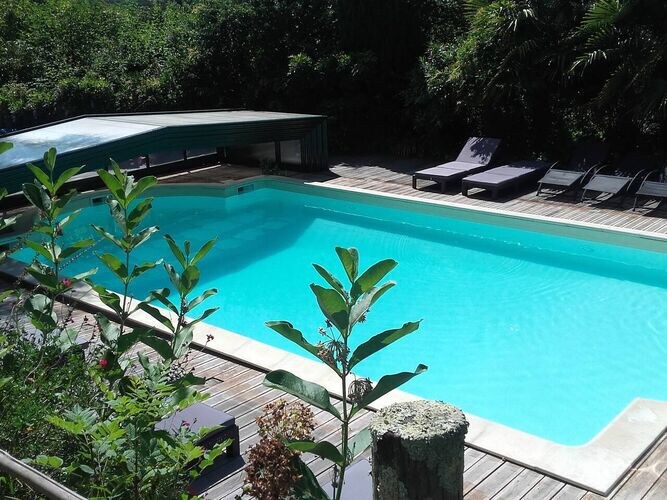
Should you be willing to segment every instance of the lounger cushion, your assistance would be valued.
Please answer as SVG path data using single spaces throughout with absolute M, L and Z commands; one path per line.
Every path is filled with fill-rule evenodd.
M 540 181 L 541 183 L 549 185 L 562 186 L 568 187 L 573 185 L 583 177 L 585 173 L 573 171 L 556 169 L 551 169 Z
M 585 185 L 583 189 L 603 193 L 617 194 L 627 186 L 631 182 L 632 178 L 631 177 L 597 174 Z
M 501 142 L 501 139 L 491 138 L 470 137 L 455 160 L 459 162 L 471 163 L 481 165 L 488 165 L 492 160 Z
M 539 175 L 539 172 L 546 171 L 549 167 L 551 163 L 535 160 L 537 161 L 522 161 L 493 168 L 487 171 L 478 173 L 467 177 L 463 180 L 469 185 L 481 185 L 496 186 L 520 180 L 530 176 Z
M 454 178 L 458 176 L 463 176 L 467 173 L 472 173 L 484 168 L 484 165 L 455 161 L 454 161 L 422 170 L 415 173 L 415 175 L 433 178 Z

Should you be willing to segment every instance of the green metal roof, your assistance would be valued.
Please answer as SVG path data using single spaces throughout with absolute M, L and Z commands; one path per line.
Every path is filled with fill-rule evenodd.
M 204 111 L 102 115 L 88 115 L 29 129 L 0 137 L 1 141 L 13 142 L 13 148 L 0 156 L 0 185 L 12 192 L 19 191 L 22 183 L 30 180 L 31 175 L 24 165 L 29 162 L 39 164 L 44 152 L 53 146 L 58 149 L 58 168 L 63 169 L 72 166 L 84 165 L 84 171 L 107 167 L 111 158 L 119 162 L 142 155 L 164 151 L 190 149 L 205 147 L 221 147 L 300 139 L 302 152 L 302 167 L 309 170 L 326 168 L 327 156 L 326 129 L 326 117 L 319 115 L 312 115 L 242 110 L 212 110 Z

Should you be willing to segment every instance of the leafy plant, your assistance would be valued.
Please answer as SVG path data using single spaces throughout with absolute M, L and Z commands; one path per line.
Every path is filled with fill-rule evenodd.
M 99 411 L 76 406 L 61 416 L 48 416 L 49 422 L 70 434 L 77 443 L 77 455 L 64 469 L 81 490 L 86 492 L 90 498 L 123 498 L 142 499 L 187 498 L 183 492 L 191 478 L 195 477 L 218 457 L 231 442 L 227 440 L 207 450 L 196 444 L 196 440 L 212 430 L 206 427 L 195 434 L 185 424 L 175 433 L 154 428 L 162 419 L 200 399 L 200 395 L 185 394 L 178 391 L 176 386 L 162 375 L 151 374 L 142 377 L 131 376 L 123 394 L 114 392 L 99 379 L 98 382 L 105 396 L 104 407 Z M 63 467 L 63 461 L 60 457 L 43 455 L 36 458 L 34 463 L 53 468 Z
M 68 243 L 63 237 L 63 229 L 76 218 L 80 210 L 66 212 L 69 203 L 76 194 L 74 189 L 62 193 L 65 183 L 80 171 L 81 167 L 68 168 L 56 176 L 56 148 L 51 148 L 43 156 L 44 169 L 30 163 L 28 167 L 35 177 L 34 182 L 23 184 L 23 195 L 37 211 L 37 219 L 30 235 L 21 243 L 35 252 L 36 257 L 25 271 L 36 281 L 38 293 L 32 293 L 24 300 L 24 309 L 33 325 L 41 334 L 41 343 L 44 348 L 57 342 L 62 353 L 76 345 L 76 331 L 61 325 L 55 312 L 55 303 L 61 295 L 89 276 L 95 273 L 95 269 L 65 278 L 61 275 L 63 263 L 94 243 L 92 239 L 82 239 Z
M 262 415 L 256 419 L 260 441 L 249 449 L 247 456 L 248 463 L 245 469 L 246 478 L 244 482 L 243 493 L 262 500 L 296 499 L 295 484 L 299 482 L 300 470 L 297 459 L 300 453 L 287 447 L 285 441 L 295 440 L 299 441 L 312 440 L 312 433 L 315 427 L 314 415 L 310 408 L 299 402 L 289 403 L 281 399 L 265 406 Z
M 579 29 L 579 34 L 586 40 L 584 49 L 572 66 L 573 72 L 584 75 L 593 74 L 601 77 L 594 102 L 599 109 L 615 109 L 626 112 L 635 120 L 644 126 L 659 122 L 667 117 L 667 36 L 665 28 L 667 21 L 667 8 L 664 2 L 657 0 L 640 2 L 628 0 L 598 0 L 590 4 Z
M 189 297 L 200 280 L 200 272 L 197 265 L 213 247 L 215 240 L 210 240 L 193 253 L 190 241 L 185 241 L 182 250 L 169 234 L 164 237 L 179 267 L 178 271 L 173 265 L 162 260 L 133 264 L 131 258 L 133 252 L 159 230 L 157 226 L 140 227 L 142 222 L 151 210 L 153 197 L 143 197 L 145 192 L 156 184 L 157 180 L 151 176 L 143 178 L 137 182 L 112 161 L 113 173 L 102 170 L 97 171 L 111 193 L 107 202 L 117 229 L 115 234 L 100 226 L 93 226 L 96 232 L 114 245 L 120 252 L 120 258 L 110 252 L 98 256 L 101 261 L 121 282 L 122 293 L 118 294 L 98 285 L 91 284 L 101 299 L 118 317 L 118 323 L 112 322 L 101 313 L 96 316 L 101 332 L 101 338 L 106 348 L 102 363 L 108 380 L 122 380 L 130 361 L 125 355 L 136 342 L 142 342 L 155 350 L 163 359 L 159 365 L 151 364 L 143 354 L 138 355 L 142 368 L 146 370 L 169 372 L 188 351 L 193 338 L 194 326 L 215 312 L 219 308 L 208 308 L 195 318 L 187 316 L 207 299 L 217 293 L 217 289 L 209 289 L 194 298 Z M 177 291 L 178 299 L 176 304 L 169 299 L 170 290 L 166 288 L 150 291 L 145 300 L 137 300 L 130 296 L 130 286 L 139 276 L 162 263 L 167 275 Z M 146 312 L 166 327 L 172 334 L 169 341 L 157 335 L 153 329 L 142 326 L 127 327 L 130 315 L 140 310 Z M 182 390 L 189 386 L 201 384 L 206 381 L 189 373 L 177 378 Z M 168 309 L 167 315 L 150 303 L 156 301 Z
M 147 301 L 142 301 L 137 307 L 150 315 L 170 330 L 172 334 L 170 345 L 160 344 L 161 354 L 166 363 L 170 363 L 184 356 L 189 348 L 193 338 L 194 327 L 219 309 L 218 307 L 205 309 L 198 317 L 189 317 L 192 311 L 199 306 L 207 299 L 218 293 L 216 288 L 206 289 L 202 294 L 190 299 L 190 295 L 200 281 L 200 272 L 197 265 L 208 253 L 215 244 L 215 240 L 209 240 L 195 252 L 192 251 L 191 242 L 186 240 L 181 249 L 171 235 L 165 235 L 165 240 L 180 267 L 178 271 L 168 262 L 163 263 L 165 271 L 170 281 L 176 289 L 178 296 L 178 300 L 176 304 L 169 299 L 170 290 L 166 289 L 152 291 L 148 298 L 157 301 L 168 309 L 176 318 L 166 317 L 162 312 Z
M 147 176 L 135 183 L 134 177 L 122 171 L 116 162 L 112 161 L 113 174 L 101 169 L 97 172 L 110 192 L 106 201 L 115 224 L 116 232 L 93 224 L 93 229 L 119 251 L 120 257 L 108 252 L 98 256 L 101 263 L 109 269 L 121 283 L 121 294 L 113 292 L 100 285 L 90 283 L 100 299 L 118 318 L 117 322 L 111 322 L 104 314 L 97 314 L 96 318 L 100 329 L 100 338 L 106 350 L 101 362 L 108 380 L 122 380 L 130 361 L 125 355 L 140 339 L 148 344 L 154 344 L 159 353 L 161 341 L 150 330 L 144 327 L 128 328 L 128 318 L 139 306 L 131 304 L 133 298 L 130 294 L 130 285 L 140 276 L 160 264 L 163 259 L 136 264 L 131 261 L 132 253 L 158 231 L 158 226 L 140 227 L 144 219 L 151 209 L 153 198 L 149 197 L 139 200 L 142 194 L 158 182 L 154 176 Z
M 295 451 L 312 453 L 334 463 L 333 491 L 335 500 L 340 500 L 346 469 L 358 454 L 364 451 L 371 442 L 367 429 L 351 438 L 349 434 L 350 421 L 358 412 L 427 369 L 425 365 L 419 364 L 414 372 L 404 372 L 382 376 L 375 386 L 367 379 L 358 379 L 351 373 L 356 365 L 394 342 L 418 329 L 421 322 L 409 322 L 398 328 L 381 332 L 358 345 L 354 351 L 350 351 L 350 338 L 356 325 L 364 322 L 372 306 L 396 284 L 392 281 L 378 284 L 398 263 L 390 259 L 379 261 L 360 274 L 358 251 L 354 248 L 336 247 L 336 251 L 350 285 L 347 289 L 341 281 L 319 264 L 314 264 L 315 269 L 330 287 L 325 287 L 315 284 L 310 285 L 327 325 L 319 331 L 327 340 L 314 344 L 308 341 L 300 331 L 287 321 L 271 321 L 266 323 L 268 327 L 324 362 L 341 379 L 342 413 L 331 402 L 329 392 L 321 385 L 305 380 L 285 370 L 272 371 L 265 376 L 264 385 L 282 390 L 329 413 L 340 421 L 341 449 L 329 441 L 289 440 L 286 446 Z M 299 494 L 316 498 L 327 498 L 314 476 L 304 463 L 298 459 L 301 477 L 296 487 Z

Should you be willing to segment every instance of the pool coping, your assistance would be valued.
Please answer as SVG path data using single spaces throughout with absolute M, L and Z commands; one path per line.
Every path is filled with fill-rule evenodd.
M 662 435 L 667 427 L 667 402 L 640 398 L 636 398 L 588 443 L 578 446 L 562 445 L 477 416 L 465 413 L 470 425 L 466 441 L 467 445 L 500 457 L 602 495 L 608 494 L 620 481 L 626 473 Z M 267 371 L 279 369 L 288 370 L 303 378 L 323 385 L 332 395 L 340 397 L 339 380 L 331 370 L 320 362 L 297 355 L 216 326 L 203 323 L 194 328 L 194 345 L 206 348 L 227 358 Z M 159 190 L 193 190 L 206 186 L 207 190 L 218 190 L 264 180 L 277 180 L 299 184 L 311 184 L 341 191 L 348 191 L 428 205 L 441 205 L 448 208 L 496 216 L 501 215 L 525 220 L 576 226 L 580 229 L 612 232 L 667 242 L 667 236 L 648 232 L 525 214 L 475 207 L 449 202 L 425 200 L 403 195 L 395 195 L 357 188 L 342 187 L 272 176 L 257 176 L 222 184 L 165 184 Z M 112 313 L 99 299 L 98 295 L 86 285 L 80 283 L 68 297 L 91 311 L 107 314 Z M 415 400 L 421 398 L 400 390 L 395 390 L 375 402 L 370 408 L 376 410 L 396 402 Z M 0 268 L 0 273 L 13 279 L 24 276 L 25 263 L 9 258 Z M 138 311 L 131 316 L 133 321 L 152 328 L 164 335 L 171 334 L 164 326 L 143 311 Z M 99 196 L 101 191 L 82 194 L 79 200 Z M 160 308 L 163 314 L 171 316 L 171 311 Z M 213 339 L 208 342 L 207 335 L 213 335 Z

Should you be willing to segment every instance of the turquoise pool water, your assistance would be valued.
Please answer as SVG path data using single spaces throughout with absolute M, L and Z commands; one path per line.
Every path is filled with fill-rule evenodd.
M 413 369 L 421 362 L 430 368 L 403 388 L 424 397 L 450 401 L 471 413 L 569 446 L 585 443 L 601 430 L 636 397 L 667 400 L 667 254 L 586 241 L 392 208 L 383 203 L 369 203 L 366 195 L 347 195 L 344 200 L 327 189 L 304 186 L 296 188 L 277 181 L 236 196 L 168 196 L 156 198 L 150 221 L 180 241 L 188 238 L 197 245 L 217 235 L 219 244 L 203 262 L 201 289 L 217 287 L 221 293 L 213 300 L 222 308 L 208 322 L 301 355 L 301 351 L 263 325 L 265 320 L 288 320 L 316 342 L 323 321 L 307 284 L 321 281 L 310 265 L 314 261 L 342 275 L 333 246 L 357 246 L 364 267 L 389 256 L 400 263 L 390 276 L 399 284 L 379 301 L 356 333 L 356 343 L 384 329 L 401 325 L 405 321 L 423 318 L 422 328 L 359 366 L 357 372 L 375 379 L 386 373 Z M 74 231 L 82 235 L 89 232 L 89 223 L 113 225 L 105 205 L 86 207 Z M 137 259 L 151 259 L 170 255 L 162 239 L 156 237 L 138 251 Z M 164 273 L 157 271 L 138 282 L 133 292 L 142 297 L 148 289 L 169 285 Z M 102 244 L 67 267 L 69 274 L 98 265 L 94 253 L 108 250 Z M 112 289 L 118 285 L 101 266 L 96 281 Z

